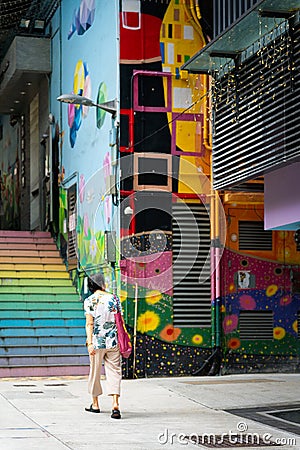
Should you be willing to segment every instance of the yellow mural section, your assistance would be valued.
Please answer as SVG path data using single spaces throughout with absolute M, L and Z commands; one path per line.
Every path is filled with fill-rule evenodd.
M 163 71 L 172 73 L 172 113 L 168 113 L 168 119 L 171 135 L 175 132 L 176 146 L 180 156 L 179 178 L 178 193 L 204 193 L 207 188 L 203 190 L 203 182 L 199 174 L 209 175 L 210 171 L 209 159 L 210 155 L 210 148 L 205 144 L 208 124 L 207 110 L 208 106 L 208 81 L 206 75 L 194 75 L 180 70 L 181 65 L 206 45 L 202 30 L 199 21 L 201 14 L 199 8 L 197 12 L 195 1 L 186 2 L 182 0 L 171 0 L 162 24 L 160 39 L 163 50 Z M 165 82 L 165 96 L 167 96 L 167 86 Z M 184 156 L 185 152 L 189 152 L 189 156 Z M 176 127 L 174 127 L 173 121 L 176 121 Z

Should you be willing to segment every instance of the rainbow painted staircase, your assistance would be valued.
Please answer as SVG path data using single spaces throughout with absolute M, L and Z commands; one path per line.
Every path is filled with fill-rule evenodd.
M 11 231 L 0 231 L 0 377 L 37 376 L 87 375 L 89 365 L 88 356 L 85 345 L 85 322 L 82 305 L 53 239 L 49 232 Z

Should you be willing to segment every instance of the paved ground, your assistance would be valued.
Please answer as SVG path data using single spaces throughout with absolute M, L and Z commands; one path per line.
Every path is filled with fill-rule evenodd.
M 101 414 L 86 413 L 83 408 L 90 405 L 86 378 L 30 378 L 6 379 L 0 381 L 0 450 L 27 450 L 40 449 L 45 450 L 80 449 L 124 450 L 203 449 L 211 448 L 242 449 L 261 449 L 276 448 L 284 450 L 300 450 L 300 425 L 277 420 L 268 425 L 252 419 L 269 420 L 265 410 L 280 410 L 289 407 L 300 408 L 300 374 L 255 374 L 214 377 L 197 377 L 127 380 L 122 381 L 121 420 L 110 419 L 111 400 L 106 395 L 101 398 Z M 262 446 L 239 444 L 240 440 L 256 444 L 260 436 Z M 266 445 L 271 441 L 283 445 L 274 447 Z M 234 414 L 224 410 L 238 409 Z M 200 445 L 204 442 L 214 446 Z M 222 439 L 214 435 L 223 435 Z M 197 438 L 198 444 L 192 443 Z

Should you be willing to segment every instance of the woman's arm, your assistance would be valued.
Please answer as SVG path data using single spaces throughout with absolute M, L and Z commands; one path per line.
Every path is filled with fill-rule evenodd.
M 95 352 L 92 341 L 93 334 L 93 330 L 94 320 L 92 315 L 88 314 L 86 314 L 86 327 L 85 325 L 86 331 L 86 335 L 87 337 L 86 344 L 88 348 L 89 354 L 91 355 L 95 354 Z

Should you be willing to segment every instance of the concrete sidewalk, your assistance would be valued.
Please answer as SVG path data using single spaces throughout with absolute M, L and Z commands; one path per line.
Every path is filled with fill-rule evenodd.
M 196 377 L 123 380 L 121 404 L 122 420 L 110 419 L 111 399 L 105 395 L 100 398 L 102 411 L 99 415 L 85 412 L 83 408 L 91 403 L 87 388 L 87 378 L 44 378 L 8 379 L 0 381 L 0 450 L 31 450 L 35 449 L 52 450 L 68 449 L 77 450 L 122 450 L 205 449 L 209 448 L 254 449 L 280 448 L 284 450 L 300 450 L 300 425 L 293 424 L 291 433 L 288 422 L 276 421 L 283 429 L 261 423 L 252 419 L 259 410 L 269 408 L 278 410 L 292 404 L 300 407 L 299 374 L 255 374 L 215 377 Z M 259 435 L 263 446 L 248 446 L 238 443 L 244 434 L 248 434 L 248 442 L 256 443 Z M 281 443 L 280 447 L 271 447 L 267 445 L 269 441 Z M 239 408 L 236 415 L 223 410 Z M 226 434 L 223 442 L 214 436 Z M 200 445 L 205 442 L 215 446 Z M 261 418 L 268 417 L 261 411 Z M 197 439 L 197 445 L 193 444 L 193 439 Z

